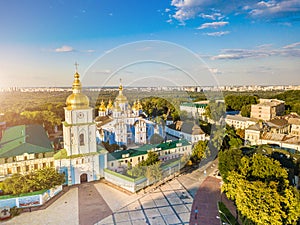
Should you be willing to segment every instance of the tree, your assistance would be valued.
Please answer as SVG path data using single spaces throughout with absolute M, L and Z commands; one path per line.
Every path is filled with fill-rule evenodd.
M 204 115 L 213 120 L 216 122 L 219 122 L 221 118 L 223 118 L 225 115 L 225 104 L 222 102 L 217 102 L 211 101 L 208 106 L 206 106 Z
M 62 174 L 58 173 L 55 169 L 50 167 L 47 167 L 36 171 L 33 177 L 34 177 L 35 186 L 36 186 L 38 190 L 49 189 L 57 185 L 60 185 L 65 182 L 64 178 L 65 178 L 64 174 Z
M 244 139 L 245 139 L 245 130 L 240 128 L 239 127 L 236 131 L 236 134 L 239 138 Z
M 155 162 L 157 163 L 147 166 L 145 173 L 145 177 L 147 178 L 149 183 L 150 183 L 160 180 L 162 177 L 162 173 L 160 168 L 161 164 L 161 162 Z
M 143 166 L 147 166 L 152 165 L 159 161 L 159 158 L 157 153 L 153 151 L 149 151 L 147 155 L 147 159 L 146 160 L 141 162 L 142 167 Z
M 1 185 L 1 189 L 3 190 L 4 194 L 9 194 L 18 195 L 24 193 L 46 189 L 49 189 L 55 186 L 63 184 L 65 180 L 64 179 L 64 174 L 61 174 L 57 172 L 54 168 L 46 167 L 48 168 L 41 169 L 30 173 L 25 175 L 19 174 L 13 174 L 12 177 L 7 178 L 3 181 Z
M 237 94 L 239 95 L 227 95 L 225 98 L 226 110 L 230 110 L 228 111 L 234 110 L 238 110 L 238 111 L 242 110 L 243 106 L 245 106 L 253 104 L 257 104 L 258 102 L 258 98 L 257 96 L 245 95 L 241 95 Z
M 150 139 L 150 144 L 158 144 L 162 143 L 164 139 L 160 135 L 155 133 L 155 134 L 152 135 Z
M 30 190 L 30 186 L 25 176 L 24 176 L 20 174 L 13 174 L 12 177 L 5 179 L 2 183 L 2 189 L 5 194 L 10 194 L 17 195 L 23 193 L 29 192 Z
M 206 157 L 205 151 L 206 151 L 208 145 L 208 141 L 198 141 L 194 146 L 192 152 L 192 160 L 195 162 L 199 161 L 204 157 Z
M 242 151 L 239 149 L 227 149 L 229 150 L 220 151 L 218 157 L 219 155 L 219 164 L 218 166 L 219 170 L 224 182 L 227 182 L 227 177 L 229 172 L 234 171 L 238 171 L 239 168 L 241 163 L 242 156 Z
M 279 162 L 264 155 L 259 154 L 255 154 L 249 158 L 245 156 L 241 159 L 237 169 L 236 168 L 227 172 L 226 182 L 223 183 L 222 187 L 222 191 L 224 191 L 229 199 L 234 200 L 236 205 L 242 216 L 260 225 L 267 224 L 296 224 L 300 214 L 300 202 L 299 193 L 295 188 L 290 186 L 288 180 L 287 171 L 283 168 L 281 166 Z M 220 162 L 224 162 L 223 158 Z M 228 163 L 232 160 L 228 159 Z M 224 172 L 220 174 L 223 176 Z
M 248 105 L 243 105 L 240 112 L 241 114 L 241 116 L 246 117 L 250 117 L 251 113 L 251 105 L 250 104 Z

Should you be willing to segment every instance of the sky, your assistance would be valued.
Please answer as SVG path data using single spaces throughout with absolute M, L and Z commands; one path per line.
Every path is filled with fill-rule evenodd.
M 268 1 L 240 0 L 219 1 L 215 0 L 104 0 L 60 1 L 11 0 L 9 1 L 0 1 L 0 87 L 48 87 L 71 86 L 75 69 L 74 63 L 79 62 L 78 71 L 85 86 L 93 86 L 118 85 L 120 78 L 127 86 L 187 85 L 300 85 L 299 73 L 300 65 L 300 0 L 272 0 Z

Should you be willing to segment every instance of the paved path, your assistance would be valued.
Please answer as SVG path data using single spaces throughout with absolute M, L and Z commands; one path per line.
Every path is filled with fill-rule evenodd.
M 79 225 L 92 225 L 108 216 L 112 214 L 112 211 L 95 187 L 93 183 L 83 183 L 85 184 L 81 184 L 78 188 L 78 193 L 79 215 Z
M 200 186 L 198 191 L 194 199 L 191 216 L 190 217 L 190 224 L 193 225 L 195 224 L 200 225 L 219 225 L 220 221 L 218 217 L 216 217 L 220 215 L 219 214 L 217 206 L 217 202 L 220 201 L 220 189 L 221 183 L 220 185 L 221 180 L 215 177 L 209 176 L 208 176 Z M 198 213 L 195 212 L 196 208 L 198 211 Z

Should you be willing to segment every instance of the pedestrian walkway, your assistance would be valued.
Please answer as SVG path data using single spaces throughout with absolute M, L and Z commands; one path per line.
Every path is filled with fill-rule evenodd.
M 208 176 L 200 186 L 194 199 L 191 216 L 190 217 L 190 224 L 193 225 L 195 224 L 200 225 L 218 225 L 220 224 L 219 215 L 217 204 L 220 199 L 220 194 L 221 180 L 215 177 L 209 176 Z
M 92 225 L 106 217 L 112 214 L 112 211 L 105 201 L 99 193 L 93 184 L 86 183 L 81 185 L 78 188 L 78 192 L 79 214 L 79 225 Z

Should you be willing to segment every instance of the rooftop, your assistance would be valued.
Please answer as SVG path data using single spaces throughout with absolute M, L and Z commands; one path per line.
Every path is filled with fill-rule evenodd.
M 160 151 L 175 148 L 179 145 L 184 146 L 190 145 L 190 144 L 187 140 L 183 139 L 179 139 L 181 140 L 173 141 L 169 141 L 156 145 L 149 145 L 151 144 L 144 145 L 138 148 L 132 149 L 122 150 L 113 152 L 108 154 L 108 161 L 112 161 L 116 160 L 129 158 L 141 155 L 145 155 L 147 154 L 149 150 L 153 150 Z
M 21 155 L 25 153 L 37 153 L 52 152 L 53 148 L 45 130 L 44 130 L 43 126 L 39 125 L 21 125 L 17 126 L 11 127 L 4 129 L 3 136 L 0 142 L 0 158 L 4 158 L 16 156 Z

